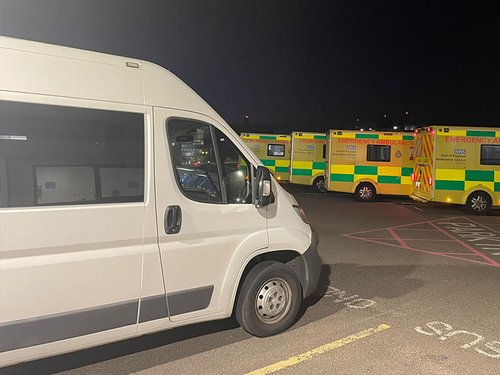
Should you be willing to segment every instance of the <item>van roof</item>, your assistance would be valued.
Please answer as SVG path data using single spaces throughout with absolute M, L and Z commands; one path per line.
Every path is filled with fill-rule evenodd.
M 172 73 L 156 64 L 136 59 L 20 39 L 0 36 L 0 90 L 5 91 L 88 99 L 93 100 L 165 107 L 200 113 L 204 114 L 224 124 L 224 120 L 199 96 L 195 92 Z

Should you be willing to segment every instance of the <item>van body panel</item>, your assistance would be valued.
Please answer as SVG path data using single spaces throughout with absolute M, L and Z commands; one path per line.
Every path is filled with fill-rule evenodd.
M 176 109 L 180 109 L 204 115 L 210 117 L 221 124 L 225 122 L 213 109 L 188 86 L 178 78 L 171 74 L 165 74 L 165 69 L 157 65 L 147 62 L 142 62 L 144 69 L 144 87 L 145 103 L 150 106 L 162 107 Z
M 170 119 L 187 119 L 219 128 L 217 123 L 207 116 L 155 107 L 154 112 L 155 131 L 156 189 L 158 231 L 165 285 L 168 294 L 213 286 L 213 294 L 209 305 L 204 309 L 170 317 L 173 321 L 187 319 L 200 315 L 205 315 L 223 310 L 219 304 L 227 270 L 231 268 L 230 262 L 236 252 L 246 257 L 256 250 L 266 248 L 268 244 L 265 209 L 257 209 L 251 204 L 217 204 L 197 202 L 189 198 L 178 189 L 171 188 L 178 185 L 173 169 L 167 132 Z M 165 214 L 167 206 L 178 205 L 182 211 L 182 227 L 178 234 L 166 234 L 164 227 Z M 169 306 L 169 310 L 176 310 L 175 306 Z
M 15 39 L 0 36 L 0 366 L 81 349 L 182 325 L 228 317 L 232 312 L 245 267 L 258 255 L 271 251 L 294 251 L 300 259 L 294 266 L 306 296 L 315 288 L 319 276 L 317 248 L 311 228 L 292 208 L 298 203 L 273 180 L 274 201 L 266 207 L 255 208 L 255 169 L 262 162 L 213 109 L 175 76 L 157 65 L 134 59 Z M 176 143 L 189 143 L 190 135 L 169 141 L 169 129 L 173 120 L 204 125 L 197 130 L 209 129 L 213 147 L 209 151 L 217 157 L 208 167 L 217 169 L 219 194 L 207 201 L 194 197 L 191 185 L 179 180 L 179 170 L 202 168 L 197 165 L 179 165 L 172 155 Z M 206 171 L 200 185 L 209 183 L 210 173 Z M 238 160 L 222 157 L 232 152 Z
M 79 59 L 72 57 L 63 57 L 35 52 L 6 49 L 2 48 L 0 52 L 0 75 L 1 79 L 0 86 L 2 90 L 56 96 L 139 104 L 144 104 L 142 71 L 139 69 L 126 68 L 126 60 L 122 59 L 122 65 L 111 64 L 107 59 L 99 62 L 86 59 Z M 79 71 L 85 71 L 85 74 L 74 74 Z M 22 69 L 22 75 L 14 73 Z

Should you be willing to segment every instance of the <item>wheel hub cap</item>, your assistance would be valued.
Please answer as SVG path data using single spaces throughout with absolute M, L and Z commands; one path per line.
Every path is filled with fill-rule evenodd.
M 478 197 L 472 199 L 472 208 L 477 211 L 482 211 L 486 209 L 487 204 L 485 200 L 482 196 L 478 196 Z
M 280 320 L 288 312 L 290 305 L 290 286 L 283 279 L 275 278 L 265 282 L 259 291 L 256 300 L 256 309 L 257 315 L 262 322 L 269 323 L 275 323 Z
M 372 193 L 370 189 L 365 187 L 361 189 L 360 190 L 360 197 L 363 199 L 367 199 L 371 197 Z

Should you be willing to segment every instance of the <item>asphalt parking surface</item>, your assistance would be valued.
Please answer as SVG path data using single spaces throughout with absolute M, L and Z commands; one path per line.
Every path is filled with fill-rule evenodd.
M 270 338 L 260 339 L 248 335 L 231 319 L 194 325 L 3 369 L 2 374 L 56 373 L 75 374 L 169 374 L 263 374 L 276 372 L 287 374 L 500 374 L 500 211 L 494 211 L 488 216 L 468 216 L 461 207 L 435 204 L 417 204 L 408 199 L 392 197 L 369 203 L 355 202 L 349 195 L 334 193 L 314 193 L 310 189 L 288 185 L 286 189 L 295 195 L 320 237 L 320 252 L 323 262 L 321 285 L 316 294 L 307 300 L 298 322 L 287 332 Z

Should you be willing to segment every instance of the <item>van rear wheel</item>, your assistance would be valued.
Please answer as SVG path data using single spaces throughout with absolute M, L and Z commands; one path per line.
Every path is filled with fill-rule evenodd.
M 354 195 L 355 199 L 357 200 L 366 202 L 374 200 L 376 195 L 376 191 L 374 187 L 371 183 L 363 182 L 365 183 L 360 183 L 356 188 Z
M 255 336 L 262 337 L 271 336 L 286 330 L 294 324 L 302 301 L 302 288 L 295 272 L 282 263 L 271 261 L 266 261 L 256 265 L 248 274 L 243 283 L 238 299 L 236 309 L 236 319 L 245 331 Z
M 466 211 L 471 214 L 475 214 L 484 215 L 488 213 L 491 207 L 491 200 L 490 195 L 482 191 L 477 191 L 470 194 L 467 200 L 466 205 Z

